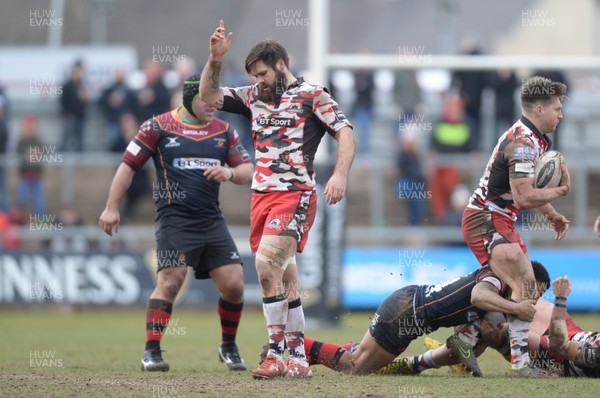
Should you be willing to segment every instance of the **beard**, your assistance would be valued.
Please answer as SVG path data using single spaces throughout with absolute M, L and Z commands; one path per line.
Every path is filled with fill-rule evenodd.
M 276 69 L 275 72 L 275 80 L 274 84 L 267 86 L 268 90 L 266 91 L 258 84 L 258 93 L 257 98 L 264 102 L 270 102 L 279 103 L 282 95 L 286 90 L 286 78 L 284 73 Z

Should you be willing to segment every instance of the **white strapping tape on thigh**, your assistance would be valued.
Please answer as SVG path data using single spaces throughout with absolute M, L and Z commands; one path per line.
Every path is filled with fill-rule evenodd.
M 276 267 L 280 268 L 285 271 L 285 270 L 294 256 L 291 256 L 284 250 L 264 242 L 261 242 L 257 251 L 256 259 L 269 264 Z M 261 248 L 273 254 L 276 258 L 272 258 L 260 252 Z M 285 259 L 282 258 L 285 257 Z

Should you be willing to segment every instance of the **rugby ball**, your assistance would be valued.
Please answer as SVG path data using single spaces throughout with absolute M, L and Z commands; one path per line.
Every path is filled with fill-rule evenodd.
M 534 174 L 535 172 L 534 183 L 536 188 L 553 188 L 558 187 L 562 178 L 561 164 L 564 162 L 564 158 L 560 152 L 552 150 L 541 155 L 535 167 Z

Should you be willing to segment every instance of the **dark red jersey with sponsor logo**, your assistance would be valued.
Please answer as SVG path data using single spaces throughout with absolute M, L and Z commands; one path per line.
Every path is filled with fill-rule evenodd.
M 257 98 L 258 85 L 233 88 L 223 87 L 224 97 L 223 111 L 243 114 L 251 120 L 255 155 L 255 170 L 253 178 L 252 189 L 264 192 L 279 191 L 314 190 L 315 184 L 313 161 L 318 146 L 326 131 L 333 136 L 345 126 L 352 127 L 344 114 L 325 88 L 304 82 L 300 77 L 296 82 L 288 87 L 281 97 L 280 103 L 264 102 Z
M 202 126 L 184 123 L 178 115 L 178 108 L 145 121 L 141 126 L 138 133 L 130 143 L 123 155 L 122 161 L 137 171 L 152 156 L 156 170 L 156 180 L 153 184 L 153 197 L 159 211 L 170 209 L 176 212 L 182 212 L 191 217 L 216 219 L 223 217 L 219 205 L 218 197 L 220 184 L 207 178 L 202 174 L 207 167 L 218 165 L 234 167 L 243 163 L 251 163 L 250 157 L 240 142 L 236 131 L 230 128 L 228 123 L 216 118 L 210 123 Z
M 551 142 L 545 134 L 541 134 L 532 122 L 523 116 L 500 137 L 487 164 L 483 175 L 480 180 L 479 184 L 471 198 L 468 207 L 479 210 L 497 212 L 516 221 L 519 211 L 514 204 L 510 184 L 510 179 L 523 178 L 533 178 L 535 166 L 540 156 L 550 148 Z

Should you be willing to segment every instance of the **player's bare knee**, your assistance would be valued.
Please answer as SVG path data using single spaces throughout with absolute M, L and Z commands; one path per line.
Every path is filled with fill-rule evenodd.
M 262 289 L 265 290 L 269 290 L 275 285 L 273 276 L 270 274 L 263 274 L 259 273 L 259 283 Z
M 238 292 L 229 292 L 225 293 L 221 294 L 222 299 L 230 303 L 238 304 L 243 302 L 243 291 L 240 295 Z
M 238 280 L 233 280 L 225 284 L 221 289 L 221 294 L 227 301 L 234 302 L 238 302 L 242 301 L 244 293 L 244 285 L 242 281 Z
M 183 282 L 176 279 L 165 279 L 156 287 L 163 295 L 172 300 L 174 300 L 178 293 Z

